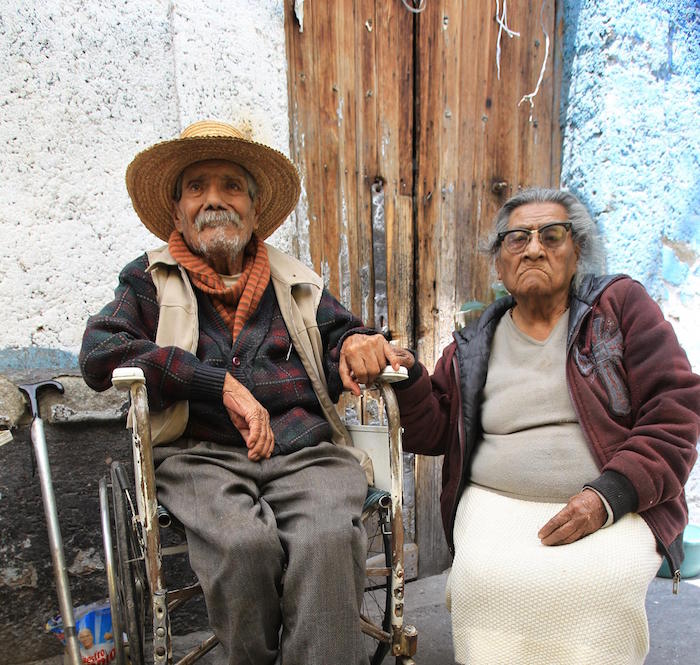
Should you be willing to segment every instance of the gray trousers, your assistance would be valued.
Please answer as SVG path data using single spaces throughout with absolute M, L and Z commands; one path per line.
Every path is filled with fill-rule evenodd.
M 363 592 L 366 538 L 360 517 L 367 487 L 364 473 L 355 459 L 344 449 L 329 443 L 257 462 L 248 461 L 245 450 L 207 442 L 178 443 L 154 448 L 159 501 L 185 526 L 191 565 L 203 589 L 210 622 L 225 651 L 230 665 L 304 665 L 367 664 L 359 627 L 359 608 Z

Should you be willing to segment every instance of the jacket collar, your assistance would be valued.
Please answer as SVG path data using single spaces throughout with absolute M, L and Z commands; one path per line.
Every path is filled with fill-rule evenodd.
M 567 348 L 570 343 L 580 323 L 601 294 L 609 285 L 626 276 L 621 274 L 597 276 L 590 274 L 584 274 L 577 289 L 572 286 L 569 307 L 570 308 L 567 339 Z M 458 335 L 467 342 L 475 335 L 490 327 L 499 320 L 513 305 L 515 301 L 511 295 L 507 295 L 491 303 L 484 311 L 477 321 L 471 323 L 461 330 L 454 333 L 455 339 Z

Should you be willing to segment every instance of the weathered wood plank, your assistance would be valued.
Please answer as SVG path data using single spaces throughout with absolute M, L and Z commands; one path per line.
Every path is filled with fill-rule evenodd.
M 354 277 L 358 274 L 361 257 L 358 253 L 358 218 L 357 145 L 356 141 L 358 100 L 357 87 L 355 27 L 356 20 L 352 1 L 340 3 L 327 3 L 335 7 L 335 21 L 337 25 L 335 50 L 339 54 L 348 54 L 338 57 L 337 94 L 337 107 L 336 112 L 339 137 L 339 155 L 338 194 L 339 202 L 338 215 L 339 229 L 338 266 L 340 301 L 358 316 L 362 315 L 360 282 Z
M 336 294 L 342 301 L 338 268 L 339 246 L 339 173 L 340 165 L 338 141 L 339 137 L 337 112 L 339 97 L 337 34 L 338 27 L 335 20 L 334 3 L 315 2 L 317 3 L 305 3 L 305 14 L 308 5 L 313 4 L 312 31 L 314 59 L 317 65 L 318 91 L 317 103 L 319 111 L 319 139 L 321 147 L 321 182 L 315 183 L 321 198 L 321 221 L 320 226 L 323 254 L 321 273 L 332 293 Z
M 419 92 L 417 122 L 418 149 L 417 153 L 418 175 L 416 186 L 417 206 L 416 230 L 417 234 L 417 292 L 416 343 L 419 356 L 431 369 L 438 353 L 436 335 L 440 329 L 440 314 L 438 303 L 443 284 L 439 284 L 441 240 L 445 232 L 443 210 L 444 174 L 453 171 L 453 166 L 444 157 L 443 152 L 449 147 L 443 142 L 456 139 L 445 125 L 446 104 L 447 96 L 446 85 L 455 70 L 454 53 L 448 55 L 444 50 L 445 32 L 449 31 L 449 13 L 446 26 L 444 19 L 449 8 L 444 2 L 429 5 L 418 21 L 418 52 L 420 56 L 416 73 Z M 439 514 L 439 497 L 441 485 L 441 458 L 416 456 L 416 535 L 419 552 L 420 575 L 424 576 L 440 572 L 449 565 L 449 554 L 446 549 Z M 452 73 L 445 70 L 450 67 L 449 60 L 452 64 Z
M 396 220 L 391 232 L 387 234 L 387 271 L 389 278 L 389 319 L 392 338 L 399 346 L 408 347 L 413 347 L 413 316 L 414 308 L 413 285 L 413 253 L 414 243 L 413 220 L 413 199 L 409 196 L 399 195 L 397 199 Z
M 308 3 L 305 9 L 305 32 L 299 32 L 300 27 L 295 17 L 293 3 L 285 3 L 285 38 L 288 62 L 290 133 L 290 155 L 299 170 L 302 181 L 302 195 L 297 210 L 297 222 L 301 238 L 297 243 L 297 256 L 303 259 L 307 248 L 314 269 L 320 273 L 323 254 L 323 245 L 315 241 L 322 236 L 319 188 L 320 179 L 321 145 L 319 138 L 319 123 L 316 64 L 313 48 L 314 44 L 308 29 L 313 23 L 313 3 Z
M 412 20 L 402 6 L 397 3 L 377 3 L 375 31 L 377 42 L 376 50 L 377 66 L 377 157 L 378 175 L 383 179 L 385 220 L 387 251 L 387 297 L 391 314 L 397 313 L 394 304 L 402 291 L 400 276 L 393 271 L 393 251 L 396 247 L 401 233 L 401 222 L 398 211 L 398 198 L 401 188 L 403 162 L 411 163 L 411 142 L 402 145 L 401 138 L 412 134 L 409 110 L 412 106 L 412 89 L 407 87 L 407 76 L 412 58 Z M 393 335 L 397 329 L 405 329 L 405 321 L 395 321 L 390 314 L 386 323 Z
M 377 39 L 375 5 L 375 0 L 357 0 L 355 12 L 355 41 L 356 45 L 358 110 L 356 130 L 357 162 L 357 230 L 358 272 L 354 275 L 361 287 L 361 315 L 366 324 L 375 328 L 374 303 L 375 292 L 374 287 L 372 229 L 371 187 L 378 175 L 377 154 L 377 72 L 376 43 Z

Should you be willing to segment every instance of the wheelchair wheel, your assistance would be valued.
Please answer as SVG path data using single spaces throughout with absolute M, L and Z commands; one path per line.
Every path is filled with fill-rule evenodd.
M 147 582 L 146 578 L 143 547 L 134 517 L 135 509 L 131 500 L 132 493 L 125 470 L 120 462 L 114 462 L 111 467 L 112 490 L 117 556 L 117 589 L 122 613 L 123 625 L 128 637 L 128 657 L 131 665 L 145 665 L 145 639 Z
M 127 665 L 124 650 L 123 633 L 124 635 L 123 620 L 124 615 L 118 591 L 116 567 L 112 537 L 112 525 L 108 493 L 108 480 L 106 476 L 99 480 L 99 495 L 101 524 L 103 540 L 105 573 L 107 578 L 112 624 L 112 632 L 114 636 L 115 654 L 115 665 Z
M 392 585 L 391 562 L 390 513 L 390 498 L 384 493 L 377 492 L 374 496 L 368 495 L 363 514 L 363 521 L 368 538 L 367 571 L 361 614 L 363 618 L 363 640 L 370 659 L 370 665 L 380 665 L 390 650 L 390 640 L 379 636 L 380 632 L 386 634 L 391 634 L 391 607 Z

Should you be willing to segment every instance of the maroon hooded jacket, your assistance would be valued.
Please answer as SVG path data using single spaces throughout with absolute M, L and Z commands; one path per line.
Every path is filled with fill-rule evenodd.
M 578 290 L 571 292 L 566 367 L 568 390 L 582 429 L 601 473 L 585 484 L 598 490 L 611 506 L 616 521 L 628 512 L 638 512 L 654 533 L 659 551 L 668 558 L 672 571 L 677 572 L 683 559 L 682 533 L 688 519 L 683 487 L 697 457 L 696 445 L 700 431 L 700 377 L 693 373 L 671 327 L 641 284 L 625 276 L 584 277 Z M 417 362 L 404 383 L 395 384 L 404 430 L 404 450 L 431 455 L 444 454 L 441 509 L 448 545 L 454 554 L 453 527 L 458 502 L 469 479 L 470 460 L 481 437 L 481 401 L 487 373 L 491 344 L 499 319 L 515 304 L 510 295 L 493 303 L 475 322 L 454 334 L 455 341 L 445 348 L 432 376 Z

